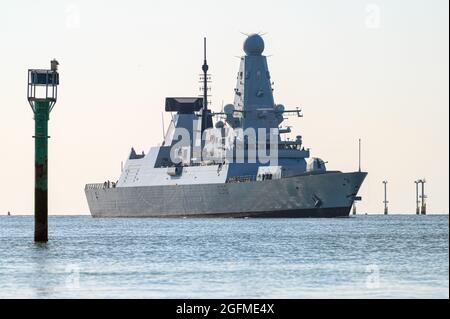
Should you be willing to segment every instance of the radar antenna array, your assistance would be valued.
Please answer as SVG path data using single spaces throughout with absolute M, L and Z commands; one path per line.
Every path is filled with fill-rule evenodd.
M 201 125 L 202 123 L 201 129 L 202 133 L 206 128 L 212 127 L 211 112 L 208 108 L 209 105 L 211 105 L 211 101 L 208 99 L 212 96 L 209 93 L 211 92 L 211 88 L 209 85 L 211 82 L 211 74 L 208 73 L 209 67 L 207 63 L 206 52 L 207 54 L 206 37 L 204 39 L 204 59 L 202 67 L 203 72 L 200 76 L 199 82 L 203 84 L 200 88 L 200 91 L 203 93 L 199 96 L 203 97 L 203 105 L 201 113 Z

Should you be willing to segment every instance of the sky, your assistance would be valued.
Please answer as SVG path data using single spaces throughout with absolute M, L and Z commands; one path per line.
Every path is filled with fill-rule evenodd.
M 34 121 L 26 97 L 27 68 L 49 68 L 49 61 L 55 57 L 60 63 L 60 82 L 58 101 L 51 115 L 49 128 L 49 214 L 89 214 L 84 192 L 84 184 L 118 179 L 121 165 L 132 147 L 145 152 L 162 141 L 162 114 L 166 96 L 195 96 L 199 94 L 198 76 L 201 72 L 203 36 L 208 38 L 208 61 L 212 78 L 212 109 L 216 110 L 233 101 L 235 81 L 245 33 L 264 33 L 265 51 L 274 84 L 275 101 L 289 108 L 302 107 L 304 118 L 289 118 L 293 136 L 302 135 L 305 147 L 309 147 L 313 156 L 325 159 L 330 170 L 354 171 L 358 169 L 358 138 L 362 138 L 362 169 L 369 173 L 360 193 L 363 199 L 358 205 L 359 212 L 380 213 L 383 208 L 383 180 L 388 180 L 388 199 L 391 213 L 411 213 L 415 211 L 415 179 L 426 178 L 427 209 L 431 213 L 449 213 L 449 2 L 445 0 L 393 0 L 385 1 L 343 0 L 211 1 L 189 0 L 125 1 L 1 0 L 0 9 L 0 213 L 33 214 L 34 168 Z M 164 114 L 166 126 L 170 115 Z

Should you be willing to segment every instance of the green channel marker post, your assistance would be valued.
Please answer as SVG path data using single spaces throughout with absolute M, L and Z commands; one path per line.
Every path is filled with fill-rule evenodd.
M 51 70 L 44 70 L 36 69 L 28 70 L 28 100 L 34 113 L 35 129 L 35 135 L 33 136 L 35 140 L 35 204 L 34 208 L 35 222 L 35 227 L 34 238 L 35 242 L 48 242 L 48 137 L 48 127 L 49 115 L 55 104 L 57 99 L 57 87 L 59 84 L 59 75 L 57 71 L 58 63 L 56 60 L 51 60 Z
M 34 116 L 35 124 L 35 203 L 35 241 L 40 242 L 48 242 L 48 123 L 50 111 L 50 102 L 46 100 L 41 101 L 37 100 L 35 102 L 35 112 Z

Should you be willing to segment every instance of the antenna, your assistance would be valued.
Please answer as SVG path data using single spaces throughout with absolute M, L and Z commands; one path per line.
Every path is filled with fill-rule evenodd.
M 207 63 L 206 52 L 207 54 L 207 48 L 206 37 L 204 37 L 204 62 L 202 67 L 203 73 L 203 96 L 204 100 L 203 101 L 203 110 L 206 111 L 208 104 L 207 97 L 208 97 L 207 93 L 208 89 L 207 84 L 207 72 L 209 68 L 208 64 Z
M 202 67 L 203 74 L 201 76 L 201 82 L 203 83 L 203 87 L 201 89 L 203 92 L 203 106 L 201 114 L 201 132 L 208 128 L 212 127 L 212 121 L 209 108 L 208 110 L 208 92 L 211 88 L 208 88 L 208 82 L 210 82 L 210 78 L 208 74 L 209 67 L 207 63 L 207 59 L 206 56 L 207 52 L 207 48 L 206 37 L 204 37 L 204 59 Z
M 359 167 L 358 171 L 361 172 L 361 138 L 359 138 L 359 160 L 358 158 L 359 163 Z
M 164 114 L 165 113 L 161 112 L 162 118 L 162 130 L 163 142 L 165 138 L 165 129 L 164 118 Z

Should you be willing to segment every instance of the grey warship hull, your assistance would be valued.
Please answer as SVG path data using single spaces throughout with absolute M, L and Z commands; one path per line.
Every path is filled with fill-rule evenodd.
M 85 191 L 92 217 L 266 217 L 270 218 L 283 217 L 341 217 L 348 216 L 355 197 L 367 173 L 361 172 L 345 173 L 335 172 L 295 176 L 276 180 L 207 184 L 148 186 L 106 188 L 101 184 L 90 184 L 86 185 Z
M 290 116 L 302 117 L 301 108 L 286 109 L 283 104 L 276 104 L 273 95 L 273 84 L 267 63 L 267 57 L 263 55 L 264 41 L 259 34 L 248 35 L 244 43 L 245 55 L 241 57 L 234 92 L 234 103 L 223 106 L 221 112 L 213 112 L 209 108 L 210 102 L 208 97 L 210 76 L 206 59 L 206 39 L 204 43 L 204 62 L 202 66 L 202 97 L 166 97 L 165 111 L 171 113 L 171 120 L 160 145 L 151 147 L 147 154 L 139 154 L 132 148 L 126 161 L 122 167 L 119 179 L 115 183 L 86 184 L 85 192 L 92 217 L 295 217 L 348 217 L 353 202 L 362 198 L 357 195 L 361 185 L 367 174 L 359 168 L 357 172 L 328 171 L 322 158 L 310 157 L 310 149 L 304 147 L 302 135 L 290 136 L 291 126 L 282 127 L 282 123 Z

